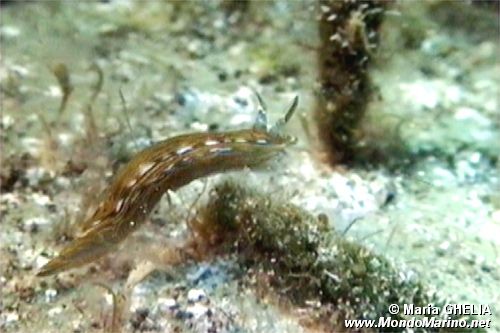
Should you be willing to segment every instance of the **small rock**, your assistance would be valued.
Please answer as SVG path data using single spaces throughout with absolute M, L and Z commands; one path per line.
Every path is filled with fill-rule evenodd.
M 35 216 L 37 217 L 28 218 L 24 221 L 25 229 L 27 230 L 31 230 L 38 227 L 43 226 L 50 224 L 50 221 L 46 218 L 39 216 Z
M 179 308 L 179 305 L 175 299 L 171 298 L 161 298 L 158 300 L 158 304 L 157 306 L 159 311 L 164 312 L 170 312 L 174 310 Z
M 441 256 L 445 255 L 448 250 L 449 250 L 450 246 L 450 242 L 449 241 L 445 241 L 441 243 L 436 250 L 437 255 Z
M 0 37 L 7 39 L 13 39 L 17 37 L 21 34 L 21 31 L 18 27 L 12 26 L 5 25 L 7 26 L 0 27 Z
M 187 298 L 188 298 L 188 301 L 194 303 L 194 302 L 198 302 L 204 299 L 206 299 L 206 295 L 203 289 L 192 289 L 190 290 L 189 290 Z
M 31 197 L 33 201 L 34 202 L 38 205 L 41 206 L 45 206 L 51 203 L 52 202 L 49 196 L 48 196 L 44 194 L 35 192 L 36 193 L 33 193 Z M 39 217 L 38 219 L 37 217 L 38 224 L 47 224 L 49 223 L 48 219 Z
M 4 320 L 6 324 L 11 324 L 16 322 L 19 321 L 19 314 L 16 312 L 9 312 L 5 314 L 5 318 Z
M 60 315 L 62 312 L 62 308 L 58 306 L 58 307 L 51 308 L 48 312 L 48 316 L 50 317 L 54 317 Z
M 45 300 L 47 303 L 52 302 L 54 301 L 57 295 L 57 290 L 53 289 L 47 289 L 45 292 Z
M 205 306 L 199 303 L 197 303 L 187 307 L 185 312 L 190 318 L 191 316 L 196 319 L 199 318 L 204 315 L 207 314 L 208 310 L 209 309 Z
M 133 315 L 130 321 L 131 321 L 132 327 L 137 330 L 138 329 L 146 329 L 149 325 L 147 319 L 149 315 L 149 309 L 145 308 L 138 308 Z

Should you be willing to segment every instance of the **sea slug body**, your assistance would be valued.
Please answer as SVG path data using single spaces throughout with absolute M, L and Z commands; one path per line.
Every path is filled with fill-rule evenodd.
M 89 263 L 112 251 L 122 241 L 142 224 L 165 192 L 175 190 L 196 179 L 217 173 L 257 166 L 271 159 L 295 142 L 295 138 L 283 134 L 281 128 L 290 118 L 299 103 L 296 96 L 286 115 L 275 126 L 268 130 L 265 107 L 259 95 L 259 113 L 254 127 L 250 129 L 218 133 L 196 133 L 177 136 L 158 143 L 138 153 L 119 172 L 104 194 L 104 199 L 95 212 L 83 225 L 86 226 L 83 235 L 77 238 L 60 252 L 61 253 L 40 269 L 37 276 L 46 276 Z

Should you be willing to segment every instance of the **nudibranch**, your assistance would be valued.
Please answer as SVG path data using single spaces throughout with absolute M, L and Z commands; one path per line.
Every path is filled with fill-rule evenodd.
M 282 129 L 292 116 L 298 104 L 297 95 L 283 118 L 269 129 L 267 125 L 266 107 L 258 94 L 259 103 L 258 114 L 253 128 L 249 129 L 217 133 L 194 133 L 177 136 L 157 143 L 136 154 L 129 163 L 123 166 L 103 195 L 104 199 L 90 218 L 83 223 L 83 234 L 75 239 L 56 256 L 40 269 L 37 276 L 46 276 L 84 265 L 94 261 L 113 250 L 130 234 L 142 224 L 165 192 L 175 190 L 199 178 L 222 172 L 258 166 L 270 160 L 296 141 L 294 137 L 284 134 Z

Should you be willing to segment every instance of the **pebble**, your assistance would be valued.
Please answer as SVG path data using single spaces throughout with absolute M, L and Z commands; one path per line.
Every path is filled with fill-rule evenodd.
M 193 303 L 198 302 L 204 299 L 206 299 L 206 295 L 203 289 L 192 289 L 188 291 L 188 297 L 187 295 L 188 301 Z
M 19 314 L 16 312 L 9 312 L 5 314 L 4 321 L 7 324 L 11 324 L 15 322 L 19 321 Z
M 169 312 L 179 308 L 179 305 L 175 299 L 171 298 L 160 298 L 158 301 L 157 307 L 160 312 Z
M 30 230 L 34 227 L 37 226 L 37 227 L 41 226 L 45 226 L 50 224 L 50 222 L 47 218 L 40 216 L 35 216 L 37 217 L 27 218 L 24 222 L 24 224 L 26 228 L 26 230 Z
M 9 115 L 3 115 L 3 117 L 4 118 L 0 119 L 0 126 L 4 128 L 2 129 L 8 130 L 13 125 L 15 121 L 13 117 Z
M 436 250 L 437 255 L 441 256 L 445 255 L 448 250 L 449 250 L 450 246 L 451 245 L 449 241 L 445 241 L 441 243 Z
M 51 308 L 48 312 L 48 316 L 50 317 L 54 317 L 60 315 L 62 312 L 62 308 L 58 306 L 58 307 Z
M 483 160 L 481 154 L 478 152 L 472 152 L 464 153 L 464 152 L 456 155 L 454 159 L 457 178 L 462 182 L 472 181 L 476 181 L 480 176 L 486 174 L 489 166 L 486 160 Z
M 35 203 L 40 206 L 45 206 L 51 203 L 52 202 L 50 197 L 46 195 L 41 193 L 36 192 L 32 194 L 31 198 L 33 201 Z M 48 219 L 46 219 L 41 217 L 37 219 L 39 220 L 39 224 L 47 224 L 49 223 Z
M 47 289 L 45 292 L 45 300 L 47 303 L 52 302 L 54 301 L 57 295 L 57 290 L 53 289 Z
M 191 316 L 196 319 L 199 318 L 204 315 L 208 312 L 208 308 L 205 306 L 199 303 L 197 303 L 187 307 L 185 313 L 189 316 Z
M 7 26 L 0 27 L 0 35 L 2 38 L 9 39 L 13 39 L 17 37 L 21 34 L 21 30 L 19 28 L 14 26 L 10 26 L 6 25 Z

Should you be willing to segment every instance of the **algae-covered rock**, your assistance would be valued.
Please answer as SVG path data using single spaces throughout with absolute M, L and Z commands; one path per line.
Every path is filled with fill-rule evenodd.
M 291 204 L 285 204 L 231 182 L 225 182 L 216 187 L 211 194 L 211 200 L 202 212 L 202 221 L 195 225 L 195 230 L 206 239 L 214 240 L 216 238 L 231 251 L 237 251 L 240 264 L 256 272 L 267 275 L 268 280 L 275 291 L 288 299 L 294 304 L 301 307 L 314 300 L 321 303 L 321 310 L 315 316 L 328 322 L 327 327 L 341 327 L 343 319 L 372 319 L 376 320 L 380 317 L 389 317 L 396 320 L 409 319 L 402 313 L 391 315 L 388 309 L 391 304 L 412 304 L 416 307 L 426 307 L 429 303 L 438 306 L 446 304 L 431 288 L 426 286 L 410 273 L 397 268 L 389 261 L 383 257 L 354 242 L 348 240 L 335 230 L 331 230 L 323 217 L 317 218 Z

